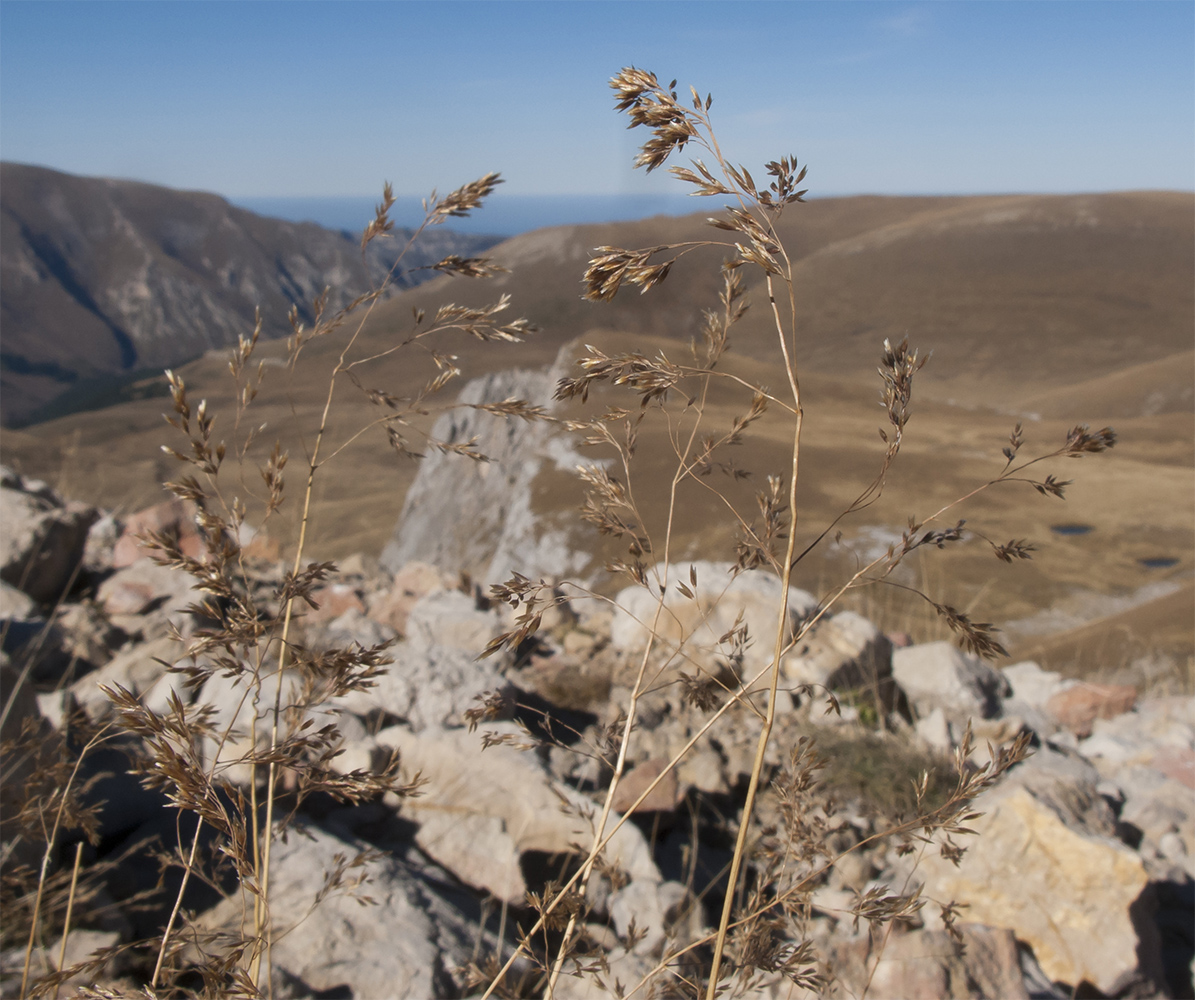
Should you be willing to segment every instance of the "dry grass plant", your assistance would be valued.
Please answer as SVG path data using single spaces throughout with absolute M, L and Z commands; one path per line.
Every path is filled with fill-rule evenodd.
M 340 335 L 344 341 L 329 375 L 323 414 L 309 441 L 297 542 L 291 570 L 273 594 L 263 594 L 254 571 L 260 569 L 240 541 L 263 529 L 284 501 L 287 454 L 277 444 L 258 470 L 261 486 L 254 487 L 245 476 L 251 450 L 265 427 L 249 427 L 252 405 L 267 373 L 265 363 L 252 365 L 262 323 L 233 350 L 228 370 L 238 386 L 232 450 L 216 436 L 215 418 L 204 401 L 193 407 L 183 378 L 166 372 L 174 412 L 166 418 L 187 443 L 162 448 L 190 470 L 165 486 L 173 495 L 194 504 L 205 551 L 201 558 L 186 555 L 175 535 L 153 532 L 141 540 L 159 564 L 188 572 L 204 598 L 185 610 L 198 625 L 187 639 L 176 628 L 174 638 L 187 648 L 181 665 L 166 665 L 195 690 L 215 675 L 234 680 L 240 701 L 233 719 L 220 727 L 211 710 L 190 705 L 173 692 L 167 712 L 156 712 L 120 685 L 107 690 L 116 719 L 101 730 L 56 743 L 63 751 L 51 770 L 40 757 L 27 783 L 21 816 L 27 839 L 44 844 L 39 875 L 5 871 L 8 915 L 25 906 L 29 931 L 20 997 L 51 995 L 72 976 L 94 974 L 111 955 L 100 955 L 70 969 L 60 968 L 76 896 L 78 864 L 73 865 L 63 903 L 63 873 L 51 871 L 63 830 L 94 837 L 95 809 L 80 808 L 79 768 L 93 747 L 116 736 L 135 742 L 142 784 L 163 791 L 174 808 L 197 819 L 191 832 L 162 863 L 182 867 L 181 882 L 140 996 L 193 994 L 223 997 L 273 995 L 271 949 L 276 922 L 270 911 L 271 848 L 306 799 L 319 792 L 351 804 L 392 792 L 402 797 L 416 793 L 420 780 L 401 781 L 396 757 L 379 769 L 339 773 L 330 765 L 344 740 L 334 721 L 315 728 L 311 711 L 342 695 L 368 687 L 389 662 L 385 644 L 316 650 L 295 641 L 294 628 L 300 608 L 318 606 L 311 593 L 336 569 L 331 563 L 303 563 L 316 474 L 356 436 L 379 427 L 399 456 L 418 458 L 430 447 L 484 461 L 471 442 L 439 442 L 419 429 L 436 406 L 434 397 L 461 374 L 456 355 L 441 349 L 446 334 L 459 333 L 481 340 L 517 342 L 534 330 L 525 319 L 506 320 L 507 296 L 479 308 L 445 304 L 432 316 L 413 313 L 406 336 L 381 353 L 353 356 L 362 330 L 400 268 L 407 251 L 428 227 L 471 214 L 502 180 L 491 173 L 440 198 L 435 192 L 424 202 L 425 215 L 382 284 L 329 314 L 326 293 L 314 303 L 314 323 L 305 326 L 292 310 L 287 362 L 291 372 L 309 343 Z M 234 939 L 194 928 L 181 935 L 188 884 L 194 879 L 224 889 L 229 868 L 244 906 L 243 933 Z M 372 363 L 401 350 L 422 352 L 432 371 L 418 395 L 403 399 L 365 384 Z M 377 407 L 380 415 L 345 441 L 326 441 L 335 396 L 347 383 Z M 487 259 L 450 255 L 430 267 L 444 274 L 483 279 L 503 270 Z M 39 734 L 28 728 L 4 748 L 5 779 L 15 776 L 39 741 Z M 327 872 L 320 896 L 359 889 L 359 856 Z M 391 233 L 392 189 L 388 184 L 360 246 Z M 62 915 L 63 947 L 56 964 L 37 945 L 50 918 Z M 34 665 L 35 649 L 5 700 L 6 719 Z M 199 851 L 205 828 L 218 838 L 209 858 Z M 224 474 L 226 457 L 235 458 L 235 482 Z M 36 956 L 42 957 L 42 975 L 30 974 Z M 520 414 L 514 402 L 501 412 Z
M 990 762 L 974 766 L 970 732 L 955 755 L 952 782 L 933 788 L 928 768 L 913 782 L 911 814 L 853 845 L 826 853 L 831 826 L 815 807 L 826 759 L 806 737 L 770 765 L 783 657 L 848 596 L 872 587 L 913 592 L 971 653 L 992 657 L 1003 652 L 993 627 L 893 575 L 910 556 L 956 543 L 971 532 L 954 509 L 981 490 L 1017 485 L 1062 498 L 1067 483 L 1035 470 L 1039 462 L 1101 452 L 1115 443 L 1113 432 L 1076 427 L 1059 448 L 1025 460 L 1020 425 L 1010 435 L 1003 468 L 952 504 L 910 520 L 901 540 L 824 591 L 816 610 L 792 630 L 787 596 L 794 568 L 848 518 L 878 502 L 905 436 L 915 375 L 926 361 L 905 343 L 884 343 L 880 355 L 884 453 L 874 479 L 833 523 L 806 529 L 798 517 L 803 403 L 793 264 L 775 230 L 778 217 L 803 201 L 805 169 L 788 155 L 765 165 L 765 185 L 724 156 L 711 125 L 711 97 L 681 96 L 650 73 L 627 67 L 612 80 L 617 108 L 649 133 L 635 164 L 654 171 L 677 152 L 699 150 L 705 158 L 669 170 L 697 196 L 728 198 L 730 205 L 710 223 L 727 238 L 637 249 L 599 247 L 584 276 L 585 298 L 608 302 L 627 284 L 649 293 L 684 256 L 713 250 L 724 256 L 718 307 L 708 310 L 690 361 L 588 349 L 556 398 L 583 404 L 598 388 L 629 393 L 628 405 L 562 425 L 613 454 L 617 475 L 598 463 L 579 470 L 586 494 L 580 517 L 627 548 L 607 569 L 658 596 L 626 702 L 594 751 L 610 776 L 594 808 L 592 839 L 568 874 L 531 897 L 508 953 L 484 957 L 472 968 L 470 981 L 479 996 L 553 995 L 565 970 L 591 975 L 620 995 L 713 997 L 749 993 L 764 977 L 781 975 L 814 992 L 826 986 L 811 945 L 801 937 L 812 887 L 843 854 L 885 839 L 914 857 L 930 849 L 958 859 L 975 797 L 1028 754 L 1028 735 L 990 751 Z M 141 741 L 143 779 L 198 823 L 172 854 L 183 881 L 156 945 L 142 996 L 195 995 L 211 997 L 272 995 L 271 846 L 307 797 L 319 791 L 349 802 L 418 793 L 420 779 L 402 780 L 396 758 L 377 770 L 339 774 L 330 766 L 342 739 L 335 724 L 312 725 L 311 710 L 345 693 L 366 688 L 388 666 L 387 645 L 316 651 L 295 641 L 296 615 L 335 567 L 304 560 L 313 483 L 347 442 L 326 440 L 333 403 L 345 383 L 377 405 L 380 416 L 351 437 L 379 427 L 397 454 L 416 457 L 434 447 L 484 462 L 473 442 L 440 442 L 419 435 L 435 396 L 462 373 L 457 358 L 438 343 L 453 331 L 484 340 L 517 341 L 533 330 L 525 319 L 504 322 L 505 296 L 480 309 L 444 304 L 432 317 L 416 311 L 405 336 L 380 354 L 360 354 L 359 339 L 384 286 L 329 314 L 318 300 L 310 328 L 295 320 L 287 357 L 291 369 L 315 339 L 343 337 L 306 458 L 297 544 L 291 569 L 273 596 L 254 588 L 252 560 L 240 542 L 255 502 L 258 529 L 285 500 L 287 455 L 277 446 L 259 470 L 261 486 L 227 482 L 226 456 L 243 472 L 261 428 L 251 428 L 252 405 L 266 370 L 253 364 L 261 324 L 234 349 L 229 370 L 239 389 L 229 453 L 204 402 L 192 406 L 184 380 L 169 372 L 173 425 L 186 443 L 168 450 L 187 470 L 167 488 L 197 506 L 206 552 L 199 560 L 183 554 L 177 538 L 159 534 L 146 539 L 159 562 L 191 573 L 205 598 L 188 610 L 197 622 L 181 672 L 193 688 L 218 675 L 235 680 L 248 723 L 223 725 L 176 696 L 163 714 L 120 687 L 110 691 L 120 733 Z M 749 781 L 730 825 L 734 840 L 715 930 L 667 947 L 656 966 L 637 983 L 614 984 L 602 957 L 581 950 L 589 884 L 595 875 L 620 880 L 604 851 L 635 810 L 696 746 L 731 719 L 754 726 L 755 746 Z M 683 487 L 714 491 L 740 529 L 735 571 L 764 569 L 781 581 L 769 662 L 753 674 L 709 670 L 691 655 L 694 635 L 674 636 L 664 595 L 673 588 L 693 600 L 699 579 L 671 580 L 673 523 L 682 515 Z M 690 739 L 620 817 L 613 807 L 640 724 L 641 702 L 666 685 L 675 685 L 700 718 Z M 743 380 L 726 363 L 734 327 L 748 306 L 743 270 L 761 273 L 774 333 L 784 360 L 779 393 Z M 718 485 L 718 476 L 745 477 L 724 456 L 768 409 L 781 410 L 791 424 L 791 447 L 784 468 L 765 471 L 754 510 L 738 510 Z M 549 607 L 586 598 L 609 601 L 592 587 L 516 576 L 493 589 L 493 598 L 515 608 L 515 626 L 478 653 L 491 654 L 533 639 Z M 676 459 L 664 524 L 648 525 L 636 501 L 635 455 L 639 429 L 645 420 L 665 420 Z M 191 879 L 222 887 L 230 867 L 245 910 L 244 933 L 232 940 L 186 926 L 185 893 Z M 370 364 L 398 350 L 422 352 L 433 372 L 415 398 L 399 398 L 367 383 Z M 883 930 L 916 913 L 926 901 L 907 887 L 859 893 L 852 916 Z M 493 173 L 442 198 L 432 195 L 420 230 L 469 213 L 501 182 Z M 28 953 L 32 957 L 44 899 L 63 890 L 49 870 L 58 832 L 47 830 L 43 868 L 35 889 Z M 729 426 L 707 427 L 706 402 L 715 383 L 743 393 L 742 413 Z M 486 259 L 449 257 L 434 266 L 445 273 L 481 279 L 502 270 Z M 561 420 L 538 406 L 514 399 L 480 407 L 506 419 Z M 361 244 L 388 234 L 393 198 L 388 185 Z M 738 626 L 720 639 L 725 661 L 733 666 L 754 637 Z M 352 891 L 358 857 L 328 873 L 326 892 Z M 984 539 L 1003 562 L 1031 557 L 1032 545 Z M 21 996 L 51 992 L 73 969 L 23 982 Z M 778 804 L 775 818 L 762 824 L 755 808 L 764 782 Z M 496 696 L 471 713 L 474 726 L 503 710 Z M 215 832 L 219 849 L 206 861 L 199 849 L 202 828 Z M 72 780 L 59 781 L 54 816 L 64 816 Z M 698 899 L 718 896 L 712 884 L 691 887 Z M 942 915 L 950 927 L 955 909 L 943 900 Z
M 846 518 L 877 503 L 909 422 L 913 378 L 925 362 L 905 343 L 883 345 L 879 368 L 888 427 L 879 432 L 886 449 L 875 478 L 833 523 L 802 533 L 797 507 L 803 417 L 793 265 L 775 228 L 780 214 L 803 200 L 805 170 L 790 156 L 765 164 L 765 186 L 723 155 L 710 120 L 711 99 L 691 89 L 688 99 L 647 71 L 625 68 L 611 81 L 617 108 L 650 133 L 635 162 L 650 173 L 677 152 L 697 149 L 711 160 L 668 168 L 698 196 L 730 198 L 724 213 L 708 222 L 732 238 L 639 248 L 599 247 L 584 276 L 585 298 L 608 302 L 627 284 L 644 293 L 663 282 L 681 257 L 713 247 L 725 255 L 719 308 L 708 311 L 690 364 L 636 353 L 611 356 L 591 346 L 577 362 L 581 373 L 560 383 L 556 399 L 585 401 L 600 383 L 621 387 L 637 398 L 638 406 L 612 407 L 596 419 L 568 423 L 587 443 L 612 450 L 621 477 L 596 464 L 579 471 L 587 491 L 581 517 L 626 544 L 627 554 L 606 567 L 658 595 L 643 652 L 606 759 L 611 772 L 587 855 L 571 878 L 532 903 L 539 915 L 481 995 L 503 994 L 503 977 L 548 927 L 561 930 L 552 949 L 538 956 L 545 995 L 551 996 L 578 936 L 589 879 L 606 866 L 602 852 L 632 813 L 730 711 L 744 708 L 757 718 L 757 742 L 716 932 L 670 951 L 642 982 L 613 986 L 618 995 L 705 995 L 710 1000 L 731 988 L 749 993 L 760 975 L 782 973 L 800 986 L 816 990 L 825 984 L 808 945 L 797 943 L 809 888 L 837 858 L 794 881 L 784 869 L 815 857 L 817 838 L 804 828 L 803 809 L 823 760 L 803 737 L 779 772 L 765 763 L 775 723 L 782 658 L 850 592 L 880 586 L 908 590 L 924 601 L 970 653 L 991 657 L 1004 653 L 993 626 L 894 578 L 894 572 L 911 554 L 956 543 L 971 532 L 963 521 L 947 522 L 957 506 L 986 489 L 1017 483 L 1061 499 L 1068 483 L 1030 470 L 1041 461 L 1103 451 L 1115 442 L 1113 431 L 1075 427 L 1061 447 L 1031 459 L 1022 459 L 1023 431 L 1018 424 L 1004 449 L 1005 465 L 991 479 L 931 514 L 911 518 L 901 540 L 830 588 L 795 633 L 789 628 L 788 592 L 793 569 Z M 686 650 L 694 632 L 677 637 L 665 597 L 672 586 L 696 602 L 697 571 L 686 582 L 670 580 L 672 531 L 685 482 L 714 491 L 741 529 L 734 571 L 768 568 L 781 582 L 770 664 L 751 677 L 716 675 L 696 665 Z M 964 851 L 952 837 L 966 833 L 972 799 L 1028 753 L 1028 735 L 990 753 L 990 762 L 977 768 L 970 761 L 970 733 L 955 758 L 955 786 L 932 807 L 926 799 L 930 775 L 925 771 L 916 786 L 916 816 L 876 836 L 897 839 L 905 853 L 933 848 L 957 859 Z M 690 702 L 708 714 L 694 735 L 618 820 L 612 809 L 635 733 L 640 699 L 663 684 L 683 682 Z M 784 396 L 745 381 L 721 365 L 733 326 L 746 309 L 743 268 L 761 271 L 773 327 L 783 359 Z M 748 474 L 721 458 L 769 407 L 781 408 L 792 423 L 788 469 L 769 471 L 753 512 L 739 510 L 711 480 L 716 471 L 738 479 Z M 666 421 L 676 461 L 665 522 L 653 532 L 635 501 L 634 457 L 640 424 L 651 417 Z M 493 593 L 521 610 L 516 628 L 492 641 L 488 653 L 534 635 L 546 606 L 595 594 L 590 588 L 538 584 L 517 575 Z M 853 917 L 888 926 L 923 906 L 919 893 L 879 891 L 860 895 Z M 713 382 L 735 384 L 744 394 L 743 412 L 727 427 L 707 428 L 702 420 Z M 783 836 L 764 837 L 753 815 L 761 781 L 766 778 L 786 805 Z M 1022 540 L 998 543 L 978 534 L 1002 562 L 1030 558 L 1034 547 Z M 728 663 L 748 640 L 745 627 L 721 636 Z M 949 927 L 954 911 L 947 901 L 942 912 Z

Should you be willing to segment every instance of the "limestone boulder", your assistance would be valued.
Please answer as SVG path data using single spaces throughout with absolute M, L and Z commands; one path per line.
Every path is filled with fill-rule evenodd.
M 1094 720 L 1114 718 L 1131 710 L 1137 699 L 1136 689 L 1129 685 L 1112 685 L 1083 682 L 1067 688 L 1052 696 L 1046 704 L 1046 710 L 1058 720 L 1060 724 L 1080 738 L 1092 735 Z
M 835 978 L 853 996 L 867 995 L 884 998 L 916 998 L 920 1000 L 959 1000 L 963 998 L 1014 1000 L 1028 1000 L 1030 995 L 1024 984 L 1015 934 L 1009 930 L 967 923 L 957 926 L 963 938 L 961 949 L 945 930 L 923 930 L 885 936 L 882 947 L 867 935 L 834 945 L 831 950 L 829 963 Z M 871 972 L 870 987 L 866 982 Z
M 111 702 L 101 689 L 101 685 L 110 688 L 119 685 L 137 695 L 145 695 L 168 673 L 164 663 L 175 663 L 182 657 L 183 648 L 177 641 L 165 636 L 142 643 L 133 644 L 119 651 L 103 666 L 74 682 L 70 690 L 75 701 L 93 719 L 105 718 L 111 711 Z
M 965 722 L 966 718 L 991 718 L 1000 714 L 1002 700 L 1011 690 L 1010 685 L 1000 674 L 981 660 L 965 653 L 946 640 L 896 649 L 892 655 L 892 675 L 920 717 L 928 716 L 936 708 L 941 708 L 951 721 Z
M 199 561 L 205 557 L 206 549 L 196 523 L 197 508 L 193 502 L 173 498 L 130 515 L 125 521 L 121 532 L 113 547 L 110 559 L 112 567 L 118 569 L 128 566 L 148 556 L 151 551 L 143 546 L 142 538 L 152 532 L 163 533 L 177 537 L 182 553 Z
M 0 618 L 7 622 L 31 620 L 37 616 L 37 607 L 36 602 L 21 590 L 4 580 L 0 578 Z
M 22 591 L 39 603 L 52 604 L 62 598 L 80 570 L 89 528 L 100 516 L 99 511 L 84 504 L 64 503 L 49 491 L 29 492 L 24 489 L 0 488 L 0 578 Z
M 405 634 L 410 613 L 415 604 L 422 598 L 435 591 L 447 589 L 453 585 L 447 573 L 426 563 L 410 562 L 399 568 L 395 574 L 391 585 L 374 593 L 367 609 L 372 618 L 393 628 L 400 634 Z
M 379 745 L 399 751 L 403 776 L 409 779 L 419 773 L 426 782 L 419 796 L 402 800 L 402 815 L 420 825 L 415 839 L 426 853 L 465 882 L 515 904 L 523 904 L 526 889 L 519 858 L 528 851 L 557 855 L 584 853 L 593 842 L 593 822 L 601 808 L 576 790 L 553 780 L 535 755 L 502 743 L 482 749 L 482 733 L 463 730 L 426 729 L 418 734 L 398 725 L 381 731 L 376 738 Z M 658 883 L 661 878 L 643 834 L 630 822 L 618 830 L 606 851 L 607 860 L 626 871 L 632 879 Z M 485 729 L 521 741 L 523 732 L 510 723 L 492 723 Z
M 148 559 L 142 559 L 115 572 L 101 584 L 96 592 L 96 601 L 109 618 L 131 626 L 130 631 L 137 626 L 128 619 L 151 612 L 161 612 L 181 626 L 186 618 L 185 608 L 203 599 L 204 593 L 195 587 L 195 578 L 188 573 L 155 563 Z
M 412 606 L 406 624 L 406 635 L 413 644 L 434 644 L 469 652 L 475 657 L 480 655 L 489 641 L 503 629 L 503 621 L 497 609 L 481 610 L 472 597 L 458 590 L 440 590 L 428 593 Z
M 445 970 L 468 959 L 468 951 L 442 948 L 443 932 L 427 906 L 424 887 L 408 873 L 403 863 L 392 855 L 375 855 L 361 866 L 347 871 L 339 886 L 316 903 L 330 875 L 365 851 L 368 845 L 344 840 L 313 826 L 291 829 L 285 840 L 276 841 L 272 849 L 270 899 L 274 932 L 272 954 L 278 981 L 289 985 L 295 996 L 326 995 L 365 997 L 430 997 L 456 994 Z M 203 926 L 238 932 L 243 915 L 243 900 L 236 894 L 201 917 Z
M 1140 856 L 1112 835 L 1116 819 L 1096 789 L 1097 773 L 1082 758 L 1044 752 L 1014 771 L 1002 784 L 980 796 L 974 807 L 984 815 L 968 824 L 979 836 L 966 839 L 967 852 L 957 866 L 930 851 L 919 868 L 926 896 L 941 903 L 950 900 L 966 905 L 967 919 L 992 927 L 1008 929 L 1032 948 L 1038 962 L 1050 980 L 1076 986 L 1086 981 L 1108 996 L 1136 980 L 1160 982 L 1160 946 L 1150 912 L 1152 905 L 1148 874 Z M 926 906 L 927 923 L 931 923 L 936 907 Z
M 362 717 L 378 709 L 405 722 L 415 732 L 431 727 L 458 727 L 466 724 L 465 712 L 478 706 L 487 692 L 506 690 L 508 684 L 490 660 L 478 661 L 475 653 L 450 646 L 410 639 L 396 644 L 387 653 L 394 660 L 367 690 L 352 693 L 337 700 L 337 706 Z
M 630 586 L 619 593 L 611 629 L 612 646 L 630 654 L 644 649 L 653 628 L 668 650 L 680 649 L 683 665 L 688 659 L 711 671 L 730 658 L 732 646 L 719 640 L 739 624 L 747 626 L 749 643 L 743 654 L 743 670 L 751 676 L 771 662 L 776 636 L 777 616 L 781 601 L 781 581 L 772 573 L 752 569 L 732 576 L 732 563 L 700 562 L 675 564 L 667 568 L 669 584 L 662 598 L 657 587 Z M 786 639 L 791 637 L 797 623 L 817 607 L 817 598 L 793 586 L 789 592 Z M 691 569 L 696 571 L 697 583 L 692 585 Z M 663 576 L 663 566 L 656 568 L 656 575 Z M 687 588 L 693 596 L 687 596 L 681 588 Z
M 891 642 L 872 622 L 855 612 L 843 611 L 814 625 L 781 664 L 787 682 L 794 684 L 808 684 L 820 689 L 841 692 L 850 691 L 884 711 L 890 711 L 893 706 L 892 658 L 893 648 Z

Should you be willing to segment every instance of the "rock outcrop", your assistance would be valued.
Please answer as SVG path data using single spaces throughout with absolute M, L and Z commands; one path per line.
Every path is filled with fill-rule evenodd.
M 537 522 L 532 510 L 532 484 L 543 463 L 560 461 L 569 448 L 557 424 L 499 415 L 473 407 L 518 399 L 549 410 L 563 361 L 545 371 L 512 370 L 494 373 L 469 382 L 459 394 L 457 407 L 440 417 L 432 428 L 432 439 L 451 445 L 468 445 L 484 462 L 450 451 L 428 453 L 408 493 L 400 520 L 380 559 L 391 573 L 416 560 L 450 572 L 466 572 L 480 581 L 497 582 L 507 579 L 514 568 L 527 575 L 566 575 L 581 569 L 587 560 L 573 552 L 566 534 Z

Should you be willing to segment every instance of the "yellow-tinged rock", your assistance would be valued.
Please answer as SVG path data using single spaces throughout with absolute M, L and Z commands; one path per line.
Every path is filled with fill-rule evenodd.
M 1053 980 L 1075 985 L 1085 980 L 1105 992 L 1112 992 L 1115 982 L 1138 969 L 1138 936 L 1129 912 L 1149 882 L 1141 858 L 1128 847 L 1112 839 L 1078 831 L 1064 823 L 1058 812 L 1017 783 L 996 789 L 975 801 L 984 816 L 968 825 L 980 835 L 976 838 L 962 838 L 969 849 L 957 868 L 940 856 L 927 857 L 923 865 L 926 895 L 941 902 L 951 900 L 966 905 L 966 920 L 1013 930 L 1017 938 L 1030 944 L 1043 971 Z

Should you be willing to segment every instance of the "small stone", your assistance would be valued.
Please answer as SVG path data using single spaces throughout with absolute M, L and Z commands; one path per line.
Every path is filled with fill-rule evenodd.
M 1151 766 L 1165 776 L 1195 791 L 1195 749 L 1173 746 L 1161 748 L 1152 758 Z
M 626 813 L 652 782 L 664 772 L 669 761 L 659 758 L 655 758 L 643 762 L 623 775 L 615 792 L 613 807 L 618 813 Z M 676 772 L 671 770 L 634 811 L 635 813 L 668 812 L 675 808 L 680 799 Z
M 918 737 L 929 746 L 943 753 L 948 753 L 953 746 L 949 726 L 944 712 L 941 707 L 937 707 L 927 716 L 916 721 L 914 728 Z
M 409 615 L 416 602 L 427 595 L 451 587 L 453 582 L 444 572 L 426 563 L 411 562 L 399 569 L 389 590 L 375 596 L 370 602 L 369 613 L 374 619 L 390 626 L 401 634 L 405 634 Z
M 1057 693 L 1046 704 L 1046 710 L 1056 718 L 1060 724 L 1080 738 L 1091 735 L 1096 718 L 1110 719 L 1130 711 L 1136 702 L 1137 694 L 1135 687 L 1127 685 L 1109 685 L 1084 682 Z
M 304 603 L 300 604 L 304 621 L 311 623 L 330 621 L 339 617 L 347 611 L 353 609 L 364 614 L 366 607 L 353 586 L 345 583 L 331 583 L 312 592 L 311 597 L 319 607 L 312 608 Z
M 118 569 L 128 566 L 149 555 L 150 551 L 142 545 L 140 538 L 150 532 L 156 532 L 176 535 L 183 554 L 201 561 L 206 557 L 206 547 L 200 535 L 196 522 L 197 508 L 192 502 L 174 498 L 137 512 L 126 519 L 123 530 L 112 551 L 111 565 Z

